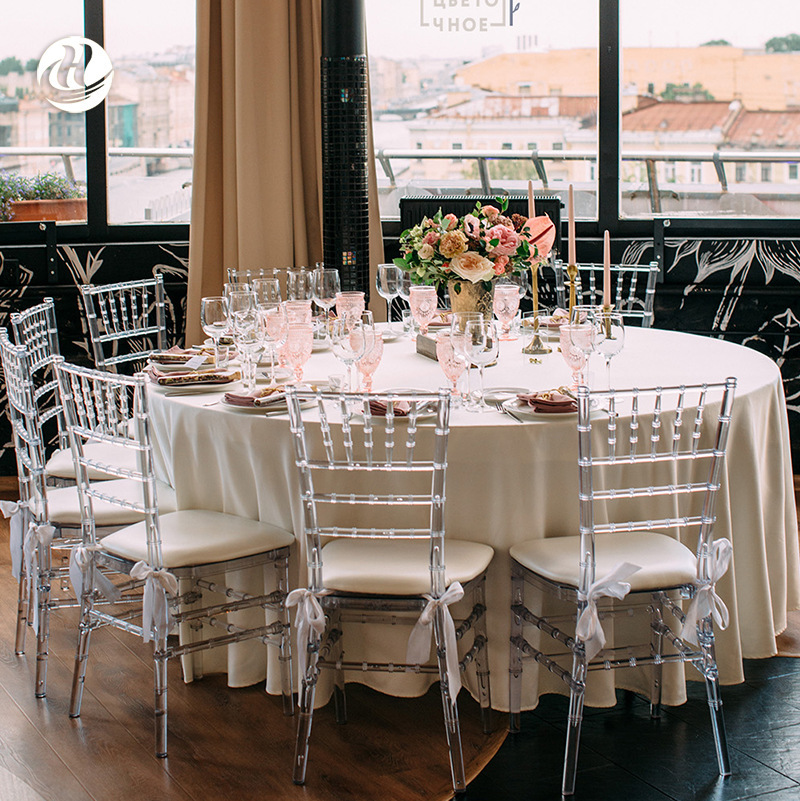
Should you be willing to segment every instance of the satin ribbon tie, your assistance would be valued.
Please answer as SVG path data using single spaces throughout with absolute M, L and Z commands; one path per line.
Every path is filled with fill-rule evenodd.
M 577 638 L 584 642 L 586 660 L 589 661 L 601 651 L 606 641 L 604 632 L 599 617 L 597 602 L 600 597 L 610 597 L 622 599 L 630 592 L 631 585 L 625 580 L 640 570 L 640 566 L 624 562 L 616 565 L 609 574 L 602 578 L 597 580 L 590 586 L 585 598 L 587 605 L 582 612 L 578 620 L 575 633 Z
M 290 592 L 285 599 L 285 605 L 287 609 L 296 606 L 294 626 L 296 631 L 297 644 L 298 686 L 302 685 L 306 675 L 308 655 L 308 645 L 323 634 L 325 629 L 325 616 L 319 598 L 331 593 L 328 589 L 315 592 L 306 588 L 298 588 Z
M 681 638 L 698 646 L 697 627 L 699 621 L 711 615 L 716 626 L 722 630 L 726 629 L 729 623 L 729 612 L 726 605 L 717 593 L 715 587 L 716 583 L 728 570 L 732 556 L 732 545 L 729 539 L 723 537 L 713 543 L 708 559 L 709 573 L 709 579 L 701 579 L 699 575 L 695 583 L 697 590 L 687 610 L 681 632 Z M 700 560 L 698 560 L 698 574 L 700 571 Z
M 101 550 L 101 546 L 96 545 L 79 545 L 71 550 L 69 564 L 69 576 L 76 598 L 80 603 L 84 590 L 87 571 L 91 563 L 91 553 Z M 118 601 L 120 597 L 120 592 L 108 578 L 96 567 L 94 577 L 94 583 L 97 590 L 112 603 Z
M 442 596 L 435 598 L 426 594 L 427 603 L 412 631 L 408 641 L 406 662 L 414 665 L 425 664 L 430 658 L 434 616 L 439 608 L 443 611 L 443 620 L 446 649 L 446 659 L 447 677 L 451 703 L 454 704 L 461 687 L 461 682 L 454 620 L 448 606 L 464 598 L 463 586 L 457 581 L 451 584 Z
M 147 642 L 154 638 L 166 636 L 171 626 L 171 616 L 167 596 L 178 594 L 178 583 L 176 577 L 165 569 L 154 569 L 146 561 L 138 561 L 129 572 L 132 579 L 145 581 L 143 597 L 142 626 L 143 641 Z
M 9 543 L 13 577 L 19 581 L 21 573 L 23 554 L 23 533 L 24 519 L 23 510 L 32 508 L 29 501 L 14 502 L 10 501 L 0 501 L 0 511 L 6 519 L 10 519 L 10 538 Z
M 34 565 L 37 547 L 49 548 L 52 542 L 56 528 L 48 524 L 38 525 L 31 521 L 25 534 L 22 546 L 22 553 L 24 562 L 29 602 L 29 619 L 34 630 L 38 633 L 39 615 L 39 577 L 38 570 Z

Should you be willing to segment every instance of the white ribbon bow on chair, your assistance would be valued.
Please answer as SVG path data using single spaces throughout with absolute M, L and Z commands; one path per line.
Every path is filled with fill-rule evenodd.
M 80 604 L 84 589 L 86 573 L 90 563 L 90 556 L 92 552 L 102 550 L 100 545 L 79 545 L 71 550 L 69 565 L 69 575 L 76 598 Z M 111 602 L 117 602 L 120 597 L 120 592 L 108 578 L 97 568 L 95 572 L 95 584 L 98 591 Z
M 23 550 L 23 509 L 30 508 L 31 504 L 27 501 L 14 502 L 10 501 L 0 501 L 0 511 L 6 519 L 10 519 L 10 538 L 9 543 L 12 567 L 12 576 L 19 581 L 21 573 Z
M 586 596 L 587 605 L 579 617 L 575 632 L 578 639 L 582 640 L 584 644 L 586 660 L 589 661 L 601 651 L 605 644 L 605 635 L 600 622 L 597 606 L 597 600 L 601 597 L 613 597 L 621 600 L 630 592 L 631 586 L 625 580 L 640 570 L 639 566 L 624 562 L 616 565 L 608 575 L 595 581 L 590 587 Z
M 717 581 L 727 572 L 732 556 L 732 544 L 726 537 L 714 542 L 708 559 L 709 565 L 709 579 L 706 581 L 699 578 L 696 583 L 697 590 L 686 613 L 680 636 L 686 641 L 699 644 L 697 636 L 697 622 L 710 615 L 713 617 L 714 623 L 722 630 L 727 628 L 729 621 L 729 612 L 725 604 L 716 592 L 715 586 Z
M 39 611 L 38 591 L 39 587 L 39 579 L 38 570 L 34 565 L 34 559 L 38 546 L 49 548 L 55 533 L 55 527 L 48 524 L 38 525 L 31 521 L 25 534 L 22 546 L 22 552 L 24 560 L 29 601 L 29 619 L 34 630 L 38 633 Z
M 146 561 L 138 561 L 129 572 L 132 579 L 145 581 L 143 597 L 142 626 L 144 643 L 150 641 L 154 637 L 159 637 L 162 632 L 165 637 L 171 626 L 171 618 L 167 595 L 178 595 L 178 583 L 176 577 L 165 569 L 154 569 Z
M 329 594 L 330 590 L 323 590 L 315 592 L 306 588 L 298 588 L 290 592 L 285 599 L 286 608 L 297 607 L 294 624 L 296 630 L 297 642 L 298 685 L 302 684 L 306 674 L 308 651 L 308 644 L 313 641 L 311 632 L 315 632 L 317 636 L 321 636 L 325 629 L 325 616 L 319 598 Z
M 447 658 L 446 656 L 447 676 L 451 702 L 454 704 L 461 687 L 461 682 L 454 620 L 448 606 L 464 598 L 463 586 L 457 581 L 452 583 L 441 597 L 435 598 L 429 595 L 424 595 L 428 602 L 413 629 L 408 641 L 406 662 L 414 665 L 423 664 L 430 659 L 433 620 L 437 609 L 441 608 L 443 612 L 444 633 L 446 640 Z

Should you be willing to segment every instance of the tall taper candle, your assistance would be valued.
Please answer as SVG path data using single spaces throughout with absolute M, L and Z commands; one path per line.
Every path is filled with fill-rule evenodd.
M 568 265 L 577 265 L 576 256 L 575 227 L 574 204 L 573 187 L 570 183 L 568 193 Z
M 606 229 L 604 233 L 603 278 L 603 305 L 609 307 L 610 303 L 611 273 L 610 275 L 610 240 L 609 233 Z

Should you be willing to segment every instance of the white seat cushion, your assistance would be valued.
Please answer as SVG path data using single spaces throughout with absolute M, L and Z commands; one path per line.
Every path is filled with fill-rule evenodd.
M 638 591 L 672 587 L 693 582 L 696 577 L 696 558 L 693 552 L 673 538 L 663 534 L 644 532 L 602 534 L 596 537 L 596 578 L 605 577 L 619 562 L 627 562 L 640 566 L 640 570 L 628 579 L 632 591 Z M 510 556 L 527 569 L 545 578 L 558 583 L 575 587 L 579 579 L 579 562 L 580 540 L 577 536 L 524 541 L 510 548 Z
M 47 493 L 49 517 L 51 524 L 65 526 L 81 526 L 81 516 L 77 486 L 49 489 Z M 133 510 L 104 501 L 93 499 L 93 509 L 96 526 L 117 526 L 130 524 L 143 520 L 143 515 Z M 131 502 L 142 503 L 142 488 L 139 482 L 129 479 L 114 479 L 100 482 L 99 490 Z M 177 507 L 174 488 L 157 480 L 156 487 L 159 509 L 165 513 L 175 511 Z
M 326 544 L 322 550 L 324 588 L 332 590 L 375 595 L 419 595 L 430 592 L 430 545 L 428 540 L 337 539 Z M 493 548 L 484 544 L 459 540 L 445 539 L 445 585 L 449 586 L 453 581 L 466 582 L 478 576 L 486 570 L 493 556 Z
M 295 540 L 292 533 L 273 525 L 222 513 L 198 510 L 186 510 L 160 515 L 163 566 L 169 569 L 194 565 L 210 564 L 257 554 L 291 545 Z M 148 560 L 145 523 L 137 523 L 106 536 L 102 541 L 103 549 L 118 556 L 134 561 Z
M 86 456 L 98 462 L 120 467 L 138 472 L 137 455 L 135 450 L 103 442 L 94 442 L 86 445 L 84 449 Z M 48 460 L 45 468 L 46 476 L 55 478 L 75 479 L 76 475 L 71 449 L 67 448 L 55 451 Z M 100 470 L 89 469 L 89 479 L 93 481 L 117 478 L 118 477 Z

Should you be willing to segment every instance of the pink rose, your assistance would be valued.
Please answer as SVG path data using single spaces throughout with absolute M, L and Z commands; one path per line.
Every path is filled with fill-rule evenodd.
M 491 220 L 498 216 L 500 212 L 496 207 L 489 205 L 484 205 L 481 210 L 482 213 L 490 220 Z
M 480 222 L 478 218 L 471 214 L 467 214 L 464 219 L 463 227 L 468 237 L 477 238 L 480 231 Z
M 432 259 L 435 254 L 434 249 L 431 244 L 425 243 L 418 249 L 418 254 L 420 259 L 424 261 Z
M 433 245 L 440 239 L 440 234 L 436 231 L 429 231 L 426 235 L 423 240 L 424 244 Z
M 494 277 L 494 266 L 490 260 L 482 256 L 477 251 L 468 251 L 453 258 L 450 265 L 453 271 L 462 278 L 474 283 L 479 281 L 490 280 Z
M 449 213 L 443 218 L 443 222 L 447 221 L 446 230 L 450 230 L 456 227 L 458 223 L 458 219 L 455 214 Z
M 494 265 L 494 271 L 495 275 L 501 275 L 505 273 L 506 267 L 509 262 L 509 257 L 505 255 L 501 255 L 495 260 Z
M 490 251 L 492 255 L 511 255 L 515 253 L 520 243 L 520 237 L 514 230 L 503 225 L 495 225 L 486 233 L 485 238 L 487 243 L 487 247 L 491 248 L 490 240 L 499 240 L 497 245 Z
M 441 238 L 439 242 L 439 250 L 444 258 L 451 258 L 463 252 L 467 249 L 467 238 L 463 231 L 459 230 L 447 231 Z

